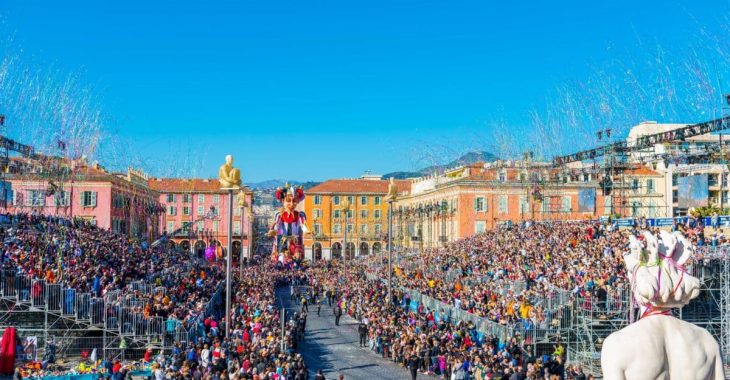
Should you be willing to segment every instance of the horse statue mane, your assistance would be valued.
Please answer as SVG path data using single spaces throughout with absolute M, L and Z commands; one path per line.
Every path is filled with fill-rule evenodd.
M 639 320 L 612 334 L 603 342 L 601 359 L 604 380 L 633 379 L 703 379 L 724 379 L 722 360 L 718 343 L 706 330 L 671 316 L 671 309 L 682 307 L 698 296 L 700 291 L 700 281 L 686 271 L 684 265 L 693 256 L 694 250 L 690 242 L 679 232 L 671 233 L 661 230 L 659 237 L 645 230 L 640 237 L 630 236 L 630 251 L 623 256 L 631 286 L 633 305 L 639 306 L 641 316 Z

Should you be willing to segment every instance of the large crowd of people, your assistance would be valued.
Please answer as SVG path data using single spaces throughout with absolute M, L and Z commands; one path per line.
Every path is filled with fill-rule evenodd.
M 60 284 L 62 288 L 107 299 L 110 306 L 125 304 L 135 306 L 122 312 L 140 312 L 146 317 L 162 317 L 177 321 L 194 334 L 186 335 L 194 339 L 185 346 L 177 342 L 171 352 L 163 352 L 156 355 L 146 354 L 143 361 L 147 363 L 155 379 L 224 379 L 306 379 L 308 374 L 302 358 L 294 352 L 303 337 L 306 314 L 290 317 L 283 336 L 279 312 L 275 300 L 275 289 L 282 282 L 303 282 L 298 272 L 280 271 L 272 276 L 273 266 L 267 263 L 244 267 L 242 280 L 234 282 L 230 338 L 225 338 L 224 331 L 227 318 L 220 304 L 216 313 L 203 314 L 208 301 L 225 278 L 222 263 L 197 262 L 186 253 L 160 248 L 153 248 L 144 243 L 94 226 L 84 221 L 29 214 L 1 215 L 0 239 L 3 243 L 2 269 L 11 276 L 5 279 L 9 286 L 17 287 L 17 275 L 22 274 L 49 284 Z M 82 363 L 70 371 L 96 373 L 109 378 L 125 378 L 136 365 L 98 358 L 98 362 Z M 19 373 L 38 376 L 53 373 L 39 364 L 18 368 Z M 134 298 L 134 303 L 124 302 Z
M 296 350 L 304 336 L 308 311 L 289 316 L 283 325 L 276 293 L 281 284 L 307 284 L 311 290 L 309 302 L 327 304 L 338 317 L 344 313 L 359 321 L 360 343 L 385 358 L 407 367 L 414 379 L 419 371 L 450 379 L 590 379 L 578 366 L 565 363 L 565 344 L 558 335 L 538 353 L 524 335 L 497 336 L 486 333 L 472 322 L 455 318 L 449 313 L 423 306 L 412 308 L 411 290 L 435 299 L 452 307 L 507 327 L 512 332 L 544 328 L 560 322 L 563 305 L 545 301 L 559 294 L 594 299 L 606 309 L 627 283 L 622 256 L 627 249 L 627 231 L 599 223 L 538 223 L 489 231 L 413 255 L 400 255 L 394 263 L 394 290 L 391 299 L 381 279 L 388 277 L 387 267 L 375 257 L 357 262 L 322 262 L 292 270 L 258 262 L 243 268 L 243 275 L 234 282 L 231 314 L 208 312 L 205 307 L 225 276 L 221 263 L 199 262 L 188 254 L 150 246 L 78 220 L 24 214 L 5 215 L 0 234 L 3 243 L 2 268 L 98 297 L 114 294 L 117 303 L 132 298 L 139 301 L 135 310 L 147 316 L 167 318 L 181 323 L 192 339 L 176 343 L 171 352 L 146 353 L 142 359 L 155 379 L 308 379 L 311 373 Z M 106 357 L 84 368 L 116 380 L 129 375 L 129 368 Z M 696 243 L 705 239 L 701 226 L 675 226 Z M 135 283 L 163 291 L 142 291 Z M 227 339 L 224 333 L 227 323 L 232 333 Z

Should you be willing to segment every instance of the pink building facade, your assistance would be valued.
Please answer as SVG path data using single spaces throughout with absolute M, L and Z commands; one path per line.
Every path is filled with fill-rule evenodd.
M 168 233 L 170 240 L 170 244 L 201 256 L 208 246 L 227 248 L 228 216 L 228 192 L 221 190 L 217 179 L 152 178 L 148 182 L 148 186 L 159 193 L 159 202 L 165 209 L 160 222 L 160 233 Z M 242 208 L 238 201 L 238 193 L 233 193 L 232 258 L 235 262 L 242 256 L 249 259 L 252 251 L 252 236 L 251 236 L 253 193 L 250 189 L 244 188 L 245 204 Z
M 97 165 L 88 166 L 83 163 L 74 163 L 69 166 L 69 171 L 63 175 L 50 175 L 46 172 L 29 170 L 26 164 L 23 170 L 15 171 L 11 169 L 6 175 L 6 180 L 10 186 L 4 210 L 11 213 L 33 213 L 83 219 L 99 227 L 151 242 L 159 236 L 159 224 L 163 209 L 158 200 L 160 194 L 149 188 L 146 182 L 148 178 L 143 172 L 130 169 L 125 173 L 111 173 Z

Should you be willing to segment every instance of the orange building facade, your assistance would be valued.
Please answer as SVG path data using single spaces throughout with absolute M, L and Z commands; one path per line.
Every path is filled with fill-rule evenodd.
M 440 176 L 426 177 L 414 180 L 409 193 L 400 195 L 396 203 L 394 215 L 394 245 L 421 249 L 434 247 L 507 224 L 518 224 L 524 221 L 562 221 L 596 219 L 604 213 L 604 198 L 594 177 L 564 174 L 543 163 L 509 162 L 478 163 L 451 170 Z
M 312 232 L 312 236 L 305 236 L 305 258 L 311 260 L 327 259 L 360 256 L 380 253 L 384 249 L 387 236 L 387 203 L 385 199 L 389 182 L 375 177 L 356 179 L 337 179 L 324 182 L 308 190 L 303 207 L 308 219 L 307 225 Z M 396 181 L 399 191 L 409 191 L 410 181 Z M 345 201 L 350 201 L 350 213 L 346 213 L 344 207 Z M 345 231 L 347 231 L 347 240 L 345 243 Z
M 393 206 L 393 246 L 417 249 L 432 248 L 503 225 L 516 224 L 528 221 L 571 221 L 596 219 L 609 213 L 611 200 L 604 197 L 597 180 L 589 174 L 577 174 L 555 169 L 546 164 L 516 161 L 489 163 L 478 163 L 450 170 L 442 175 L 397 181 L 399 195 Z M 327 181 L 309 190 L 304 207 L 314 236 L 305 238 L 305 258 L 316 260 L 376 254 L 387 248 L 388 206 L 385 201 L 388 185 L 386 180 L 364 178 Z M 350 199 L 351 209 L 347 223 L 342 205 L 345 199 Z M 346 245 L 344 228 L 348 228 Z

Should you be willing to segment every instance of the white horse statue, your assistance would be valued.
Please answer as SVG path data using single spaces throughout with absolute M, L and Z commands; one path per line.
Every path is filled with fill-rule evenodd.
M 684 265 L 693 253 L 692 245 L 682 234 L 660 231 L 661 240 L 646 230 L 643 234 L 643 242 L 633 236 L 630 237 L 630 253 L 623 255 L 632 288 L 633 298 L 640 307 L 641 319 L 607 337 L 603 343 L 601 358 L 604 380 L 652 380 L 656 379 L 669 380 L 724 380 L 723 365 L 718 343 L 706 330 L 671 316 L 671 309 L 684 306 L 700 294 L 700 281 L 686 272 Z

